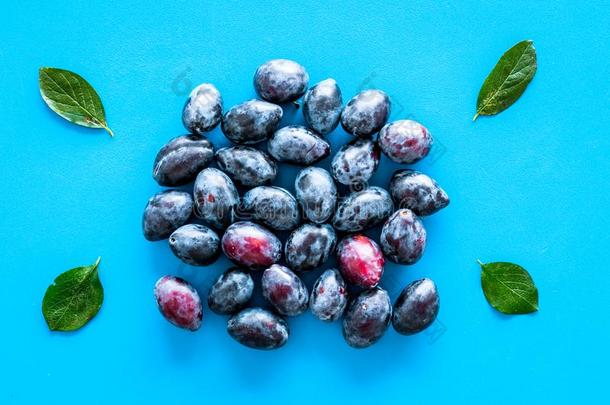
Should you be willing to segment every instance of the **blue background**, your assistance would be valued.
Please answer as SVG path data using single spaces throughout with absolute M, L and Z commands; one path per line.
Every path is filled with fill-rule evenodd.
M 413 403 L 470 401 L 492 403 L 602 400 L 607 375 L 608 349 L 609 226 L 608 153 L 610 149 L 609 10 L 608 2 L 453 2 L 353 1 L 339 2 L 276 1 L 258 5 L 253 2 L 158 1 L 127 5 L 123 2 L 4 2 L 0 22 L 2 71 L 0 75 L 1 271 L 0 403 L 141 401 L 146 403 L 185 400 L 208 404 L 228 400 L 252 403 L 291 400 L 302 402 L 375 401 Z M 452 197 L 449 208 L 424 220 L 430 238 L 424 259 L 411 267 L 387 266 L 383 284 L 395 298 L 405 283 L 426 275 L 437 281 L 443 303 L 437 323 L 428 331 L 413 337 L 401 337 L 392 330 L 369 350 L 351 350 L 342 340 L 339 323 L 323 324 L 308 314 L 290 320 L 291 338 L 283 349 L 273 352 L 250 351 L 230 339 L 224 330 L 226 319 L 205 310 L 203 328 L 194 334 L 173 327 L 159 315 L 151 293 L 155 281 L 164 274 L 178 274 L 192 281 L 205 297 L 212 280 L 229 265 L 224 259 L 208 269 L 181 265 L 164 242 L 147 243 L 140 232 L 141 213 L 148 197 L 160 189 L 150 177 L 153 158 L 165 141 L 184 132 L 179 115 L 189 89 L 205 80 L 217 84 L 228 107 L 253 97 L 252 74 L 260 62 L 279 57 L 295 59 L 308 68 L 312 84 L 331 76 L 339 82 L 346 100 L 362 88 L 375 87 L 388 91 L 394 103 L 393 119 L 413 118 L 427 126 L 438 141 L 431 158 L 415 166 L 438 180 Z M 61 271 L 91 262 L 102 255 L 100 274 L 107 295 L 101 311 L 91 323 L 76 333 L 49 333 L 39 308 L 46 288 Z M 53 114 L 39 98 L 37 79 L 39 66 L 59 67 L 79 72 L 100 92 L 115 139 L 103 131 L 76 127 Z M 516 42 L 529 38 L 535 41 L 540 69 L 520 101 L 498 116 L 471 121 L 480 85 L 501 54 Z M 535 315 L 508 317 L 491 310 L 481 293 L 477 260 L 518 262 L 532 273 L 540 292 L 540 311 Z M 372 183 L 386 185 L 395 166 L 384 160 Z M 296 169 L 284 167 L 279 183 L 290 188 Z M 335 150 L 350 138 L 341 129 L 330 135 Z M 218 129 L 209 136 L 218 147 L 226 143 Z M 300 111 L 287 110 L 285 122 L 301 120 Z

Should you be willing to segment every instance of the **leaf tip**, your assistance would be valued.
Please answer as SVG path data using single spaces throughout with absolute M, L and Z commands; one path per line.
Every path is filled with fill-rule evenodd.
M 54 68 L 47 66 L 43 66 L 39 67 L 39 79 L 42 80 L 43 78 L 43 74 L 47 74 L 48 76 L 48 72 L 49 72 L 55 69 Z

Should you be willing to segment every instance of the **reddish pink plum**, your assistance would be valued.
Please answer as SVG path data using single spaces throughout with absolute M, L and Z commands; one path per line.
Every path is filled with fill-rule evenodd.
M 232 224 L 226 231 L 222 239 L 222 248 L 227 257 L 238 265 L 251 269 L 259 269 L 266 268 L 279 261 L 281 254 L 281 243 L 275 235 L 265 228 L 259 225 L 247 221 L 243 221 Z
M 374 241 L 363 235 L 358 234 L 344 238 L 340 243 L 337 249 L 337 257 L 340 269 L 342 274 L 348 282 L 355 284 L 364 288 L 371 288 L 376 286 L 379 282 L 383 273 L 384 262 L 384 258 L 378 245 Z
M 155 283 L 154 294 L 160 311 L 167 320 L 176 326 L 193 331 L 199 329 L 201 325 L 203 316 L 201 300 L 197 292 L 191 284 L 181 278 L 172 276 L 164 276 Z

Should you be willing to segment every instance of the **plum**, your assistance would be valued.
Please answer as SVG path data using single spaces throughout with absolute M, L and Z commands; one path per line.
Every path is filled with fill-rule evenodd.
M 241 266 L 254 270 L 266 268 L 279 261 L 281 255 L 282 245 L 280 241 L 274 234 L 264 227 L 254 223 L 246 221 L 241 221 L 233 224 L 226 229 L 221 241 L 222 250 L 229 259 Z
M 439 296 L 435 285 L 433 281 L 427 278 L 414 281 L 405 287 L 395 302 L 392 318 L 392 325 L 397 332 L 404 335 L 409 335 L 417 333 L 427 328 L 436 319 L 439 309 Z
M 259 66 L 255 73 L 253 81 L 256 92 L 265 100 L 275 103 L 286 103 L 296 100 L 304 94 L 308 86 L 309 81 L 309 77 L 304 67 L 294 61 L 285 59 L 273 59 Z
M 153 195 L 148 201 L 143 214 L 142 223 L 143 232 L 146 239 L 150 241 L 156 241 L 166 239 L 178 228 L 186 223 L 192 215 L 193 209 L 193 199 L 189 193 L 175 190 L 169 190 Z
M 377 342 L 384 334 L 388 328 L 391 321 L 392 313 L 392 305 L 388 293 L 384 290 L 380 288 L 373 288 L 362 292 L 350 303 L 345 313 L 343 321 L 343 335 L 345 340 L 351 347 L 358 348 L 363 348 L 368 347 Z
M 194 331 L 200 328 L 203 316 L 201 299 L 193 286 L 182 278 L 167 275 L 159 279 L 155 285 L 154 290 L 154 295 L 161 313 L 168 321 L 178 327 Z
M 379 131 L 387 121 L 391 110 L 391 103 L 389 97 L 385 92 L 378 90 L 364 90 L 359 93 L 350 100 L 344 109 L 341 116 L 341 124 L 345 131 L 355 136 L 365 138 Z
M 378 245 L 371 239 L 363 235 L 358 234 L 349 236 L 341 240 L 337 248 L 337 258 L 340 270 L 345 279 L 349 282 L 364 288 L 371 288 L 376 286 L 379 282 L 382 276 L 384 267 L 384 258 Z
M 274 264 L 264 271 L 261 282 L 263 295 L 281 315 L 294 316 L 301 314 L 308 308 L 309 294 L 305 285 L 297 275 L 285 266 Z
M 202 135 L 206 132 L 210 131 L 216 127 L 220 122 L 222 118 L 223 101 L 220 93 L 215 86 L 209 83 L 203 83 L 192 90 L 184 106 L 182 114 L 182 120 L 185 127 L 190 132 L 196 135 Z
M 245 307 L 252 296 L 254 287 L 254 283 L 252 278 L 249 273 L 237 268 L 232 268 L 223 273 L 210 288 L 208 296 L 208 306 L 215 313 L 223 315 L 230 315 L 240 310 Z

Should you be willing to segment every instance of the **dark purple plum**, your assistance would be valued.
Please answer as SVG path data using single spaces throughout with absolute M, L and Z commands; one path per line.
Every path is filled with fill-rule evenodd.
M 399 208 L 405 208 L 409 209 L 419 216 L 425 216 L 430 215 L 446 207 L 451 202 L 446 192 L 439 186 L 435 180 L 424 174 L 410 169 L 396 171 L 392 177 L 390 184 L 389 190 L 395 204 Z
M 239 196 L 237 190 L 229 177 L 220 170 L 213 168 L 206 168 L 199 173 L 195 181 L 193 193 L 195 201 L 195 214 L 207 223 L 219 229 L 224 229 L 233 222 L 235 210 L 239 202 Z
M 259 66 L 255 73 L 253 81 L 256 92 L 265 100 L 276 103 L 286 103 L 296 100 L 304 94 L 308 86 L 309 81 L 309 77 L 304 67 L 294 61 L 283 59 L 273 59 Z
M 263 185 L 268 183 L 274 180 L 277 174 L 277 166 L 275 162 L 267 153 L 248 146 L 235 146 L 219 149 L 216 153 L 216 160 L 219 168 L 227 174 L 235 181 L 243 186 L 252 187 Z
M 319 320 L 332 322 L 340 318 L 344 311 L 347 303 L 348 294 L 346 284 L 338 270 L 334 269 L 328 269 L 317 279 L 312 289 L 309 306 L 312 312 Z
M 350 194 L 344 200 L 340 202 L 333 218 L 332 223 L 336 230 L 346 232 L 357 232 L 371 228 L 381 223 L 391 215 L 394 210 L 392 199 L 389 194 L 385 189 L 373 186 Z
M 168 190 L 154 195 L 149 199 L 145 208 L 142 221 L 143 232 L 146 239 L 150 241 L 156 241 L 166 239 L 178 228 L 186 223 L 192 215 L 193 209 L 193 199 L 189 193 L 175 190 Z
M 264 269 L 279 261 L 281 255 L 282 245 L 279 239 L 271 232 L 267 229 L 257 224 L 250 222 L 244 221 L 242 222 L 236 222 L 227 228 L 221 240 L 222 250 L 228 258 L 237 264 L 252 270 Z
M 420 219 L 409 209 L 400 209 L 390 216 L 384 225 L 381 232 L 380 239 L 380 244 L 383 252 L 386 258 L 396 263 L 403 264 L 412 264 L 418 261 L 423 254 L 426 243 L 426 232 Z
M 433 138 L 427 129 L 418 122 L 410 120 L 400 120 L 388 124 L 383 127 L 379 134 L 379 143 L 383 152 L 392 160 L 397 163 L 410 164 L 417 162 L 428 155 L 433 143 Z
M 264 271 L 261 282 L 263 295 L 281 315 L 294 316 L 301 314 L 308 308 L 309 294 L 307 288 L 300 278 L 293 272 L 285 266 L 274 264 Z
M 371 239 L 363 235 L 358 234 L 346 237 L 340 241 L 337 247 L 337 259 L 341 273 L 347 281 L 363 288 L 374 288 L 379 282 L 383 274 L 385 261 L 379 245 Z
M 280 162 L 284 162 L 307 166 L 315 163 L 327 157 L 330 153 L 330 144 L 324 139 L 308 129 L 301 126 L 288 126 L 280 129 L 273 134 L 268 143 L 268 153 Z
M 324 169 L 316 167 L 308 167 L 300 171 L 297 175 L 295 182 L 296 197 L 303 211 L 303 216 L 310 221 L 316 223 L 323 223 L 330 219 L 335 210 L 337 199 L 337 189 L 332 178 L 328 172 Z
M 210 164 L 214 155 L 214 150 L 213 146 L 207 139 L 194 135 L 186 135 L 174 138 L 161 148 L 155 159 L 153 167 L 153 177 L 161 186 L 172 187 L 184 185 L 194 180 L 198 173 Z
M 334 178 L 340 183 L 347 185 L 357 185 L 366 184 L 376 171 L 380 161 L 381 151 L 377 143 L 370 139 L 355 139 L 342 147 L 333 158 L 331 164 L 331 171 Z
M 168 321 L 178 327 L 194 331 L 200 328 L 203 316 L 201 299 L 193 286 L 181 278 L 172 276 L 164 276 L 156 282 L 154 289 L 154 295 L 161 313 Z
M 290 230 L 295 228 L 300 222 L 300 214 L 298 204 L 295 198 L 286 190 L 280 187 L 272 186 L 260 186 L 252 189 L 245 193 L 241 200 L 241 203 L 236 213 L 236 218 L 240 220 L 251 220 L 262 224 L 275 230 Z
M 232 268 L 222 274 L 210 288 L 208 296 L 208 306 L 214 312 L 221 315 L 230 315 L 244 308 L 252 297 L 254 286 L 253 280 L 249 273 L 236 268 Z
M 325 135 L 333 131 L 337 126 L 340 119 L 342 108 L 342 94 L 335 80 L 333 79 L 326 79 L 309 89 L 305 94 L 303 101 L 303 116 L 306 123 L 310 128 L 321 135 Z
M 285 256 L 288 266 L 295 271 L 304 271 L 311 270 L 324 264 L 333 252 L 336 244 L 336 235 L 334 230 L 329 224 L 320 225 L 308 224 L 304 224 L 292 232 L 286 242 L 285 247 Z
M 389 98 L 385 92 L 378 90 L 364 90 L 352 98 L 348 103 L 344 109 L 341 116 L 341 124 L 345 131 L 357 137 L 368 137 L 377 132 L 382 128 L 389 118 L 391 109 L 391 103 Z
M 222 131 L 229 140 L 238 144 L 255 144 L 263 141 L 269 138 L 276 129 L 283 115 L 283 111 L 281 107 L 274 104 L 259 100 L 250 100 L 231 108 L 224 116 L 221 127 Z
M 185 127 L 190 132 L 196 135 L 202 135 L 206 132 L 210 131 L 216 127 L 221 121 L 222 117 L 223 101 L 220 93 L 214 85 L 207 83 L 203 83 L 192 90 L 184 106 L 182 116 L 182 120 Z
M 289 329 L 286 321 L 282 318 L 266 310 L 259 308 L 249 308 L 243 310 L 232 317 L 228 320 L 227 330 L 230 336 L 238 342 L 243 345 L 254 349 L 265 350 L 277 349 L 285 344 L 289 336 Z
M 172 251 L 179 259 L 188 264 L 198 266 L 203 266 L 211 264 L 218 258 L 220 251 L 220 240 L 217 234 L 212 230 L 205 226 L 196 224 L 188 224 L 182 226 L 172 233 L 169 238 L 169 244 Z
M 343 335 L 345 340 L 351 347 L 358 348 L 366 348 L 377 342 L 384 334 L 388 328 L 391 321 L 392 313 L 392 305 L 388 293 L 384 290 L 377 287 L 372 289 L 361 292 L 349 305 L 345 313 L 343 321 Z
M 436 319 L 439 309 L 439 296 L 434 282 L 428 278 L 424 278 L 413 282 L 404 288 L 393 307 L 392 324 L 395 330 L 399 333 L 405 335 L 410 335 L 420 332 L 428 327 Z

